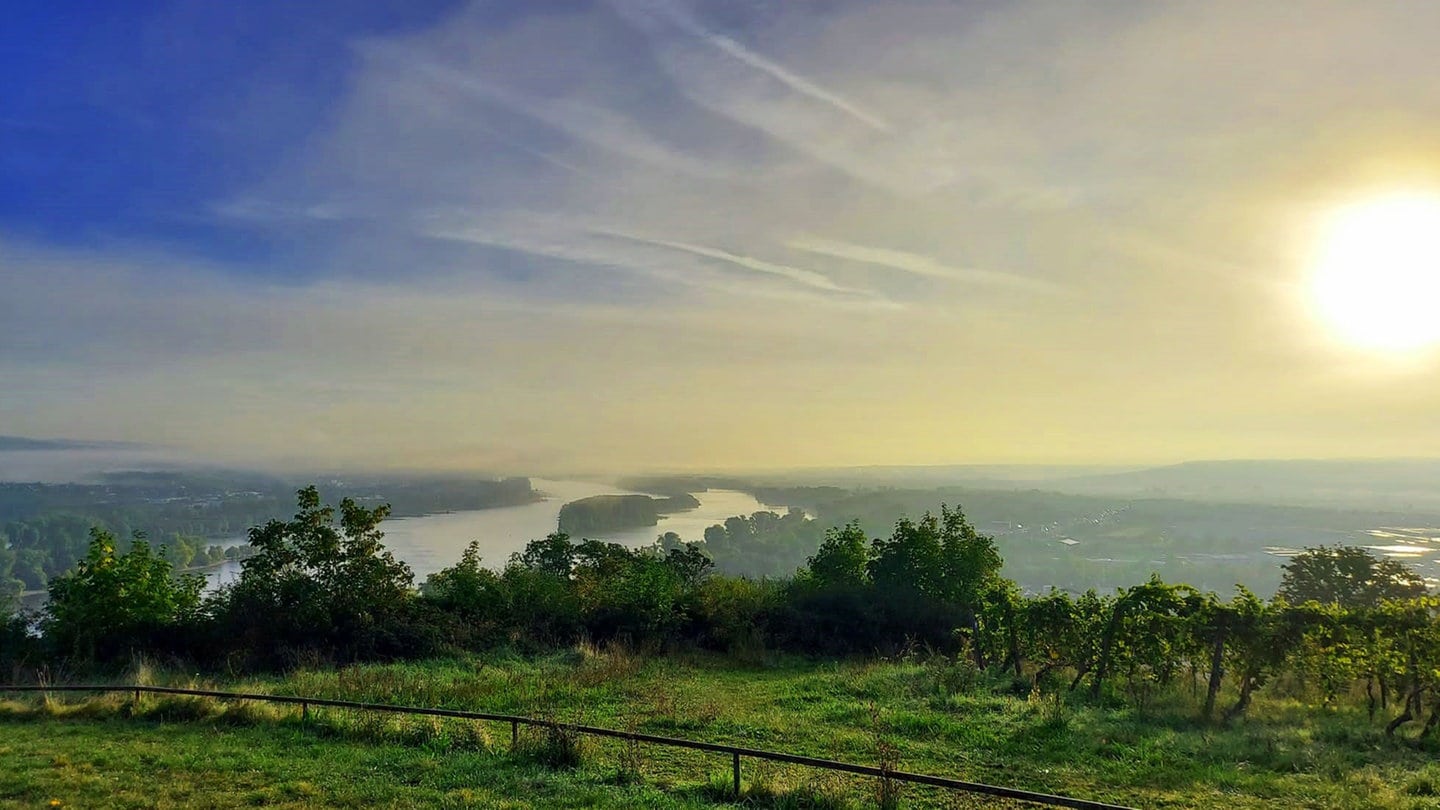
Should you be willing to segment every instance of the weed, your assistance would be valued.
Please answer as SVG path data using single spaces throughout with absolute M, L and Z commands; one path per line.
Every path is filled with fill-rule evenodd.
M 582 735 L 571 726 L 561 723 L 531 728 L 521 732 L 519 744 L 514 753 L 518 758 L 558 770 L 573 770 L 585 763 L 588 745 Z
M 869 708 L 877 765 L 882 775 L 874 782 L 874 797 L 876 806 L 885 810 L 894 810 L 900 806 L 902 790 L 902 784 L 888 775 L 899 770 L 899 749 L 888 736 L 879 709 L 872 703 Z

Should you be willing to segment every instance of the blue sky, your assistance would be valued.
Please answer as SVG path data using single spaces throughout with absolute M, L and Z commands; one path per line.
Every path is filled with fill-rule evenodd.
M 0 28 L 0 146 L 0 220 L 10 231 L 57 243 L 91 244 L 112 239 L 153 241 L 217 257 L 253 259 L 264 255 L 265 235 L 215 217 L 208 207 L 241 189 L 326 124 L 357 63 L 351 43 L 360 38 L 394 34 L 429 25 L 455 5 L 448 1 L 363 2 L 63 2 L 21 0 L 6 7 L 6 25 Z
M 1440 6 L 1403 2 L 1289 4 L 911 0 L 814 2 L 659 0 L 575 2 L 281 2 L 69 3 L 8 3 L 0 51 L 0 434 L 144 442 L 215 460 L 291 467 L 336 465 L 477 467 L 501 471 L 965 462 L 1149 462 L 1194 458 L 1405 454 L 1439 435 L 1432 357 L 1377 358 L 1336 342 L 1305 305 L 1307 253 L 1327 209 L 1398 185 L 1437 185 L 1440 100 L 1430 85 L 1440 61 L 1426 34 L 1440 26 Z

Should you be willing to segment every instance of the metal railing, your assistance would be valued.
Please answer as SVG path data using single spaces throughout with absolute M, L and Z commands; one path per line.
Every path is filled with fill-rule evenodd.
M 1072 808 L 1079 810 L 1134 810 L 1125 806 L 942 777 L 778 752 L 519 716 L 458 710 L 403 706 L 309 697 L 232 692 L 137 685 L 0 685 L 0 692 L 62 692 L 133 693 L 137 704 L 142 694 L 173 695 L 300 705 L 303 718 L 308 718 L 310 706 L 505 723 L 511 724 L 512 746 L 517 743 L 520 725 L 553 729 L 574 733 L 725 754 L 732 756 L 733 791 L 739 797 L 741 785 L 741 757 L 772 761 L 890 780 L 931 786 L 1048 806 Z

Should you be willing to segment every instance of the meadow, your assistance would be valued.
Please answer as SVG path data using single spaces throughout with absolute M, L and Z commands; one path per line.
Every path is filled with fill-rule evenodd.
M 509 713 L 851 761 L 1150 808 L 1263 807 L 1440 808 L 1440 766 L 1433 741 L 1383 734 L 1384 716 L 1371 720 L 1358 699 L 1317 706 L 1298 684 L 1278 683 L 1259 696 L 1248 715 L 1226 725 L 1196 720 L 1202 689 L 1180 681 L 1141 709 L 975 670 L 964 658 L 918 652 L 886 660 L 826 661 L 775 655 L 746 662 L 703 653 L 641 654 L 619 646 L 585 646 L 540 656 L 501 652 L 424 662 L 299 669 L 285 675 L 206 679 L 144 665 L 116 680 Z M 712 754 L 525 730 L 512 751 L 509 726 L 316 708 L 303 720 L 298 708 L 187 697 L 53 695 L 6 699 L 0 709 L 0 806 L 234 807 L 249 806 L 630 807 L 865 807 L 994 807 L 992 800 L 785 765 L 745 761 L 742 796 L 730 795 L 728 758 Z

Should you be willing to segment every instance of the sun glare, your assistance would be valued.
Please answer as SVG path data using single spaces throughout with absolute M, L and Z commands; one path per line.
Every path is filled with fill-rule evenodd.
M 1337 209 L 1324 224 L 1312 268 L 1310 291 L 1315 311 L 1342 340 L 1364 349 L 1394 352 L 1412 351 L 1440 344 L 1440 193 L 1400 193 L 1370 199 Z

